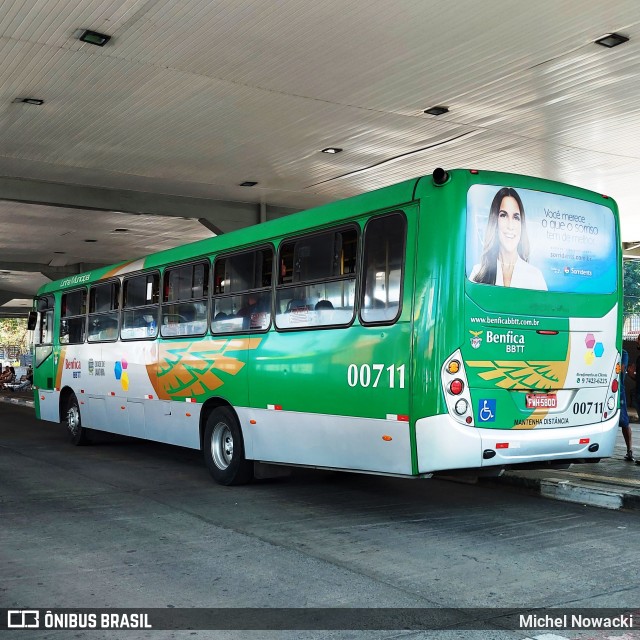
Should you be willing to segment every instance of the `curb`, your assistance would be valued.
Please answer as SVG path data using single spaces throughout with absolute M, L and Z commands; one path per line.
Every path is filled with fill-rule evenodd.
M 640 510 L 640 490 L 626 487 L 617 487 L 610 484 L 555 478 L 551 476 L 547 477 L 525 477 L 512 472 L 508 472 L 499 478 L 491 480 L 492 484 L 507 485 L 522 488 L 546 498 L 615 510 L 623 509 L 630 510 Z
M 34 400 L 29 400 L 22 398 L 15 398 L 3 396 L 0 396 L 0 402 L 18 405 L 21 406 L 25 406 L 33 408 L 34 406 Z

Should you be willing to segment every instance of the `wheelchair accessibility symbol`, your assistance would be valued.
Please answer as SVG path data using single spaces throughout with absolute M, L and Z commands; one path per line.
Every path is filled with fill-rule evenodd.
M 494 422 L 496 414 L 496 399 L 480 399 L 478 406 L 478 412 L 479 422 Z

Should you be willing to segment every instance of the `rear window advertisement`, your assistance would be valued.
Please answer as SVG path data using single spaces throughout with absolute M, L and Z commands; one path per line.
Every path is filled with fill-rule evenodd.
M 605 206 L 552 193 L 492 185 L 473 185 L 467 193 L 467 224 L 466 273 L 469 280 L 490 285 L 535 290 L 596 294 L 611 293 L 616 289 L 616 257 L 615 224 L 612 211 Z

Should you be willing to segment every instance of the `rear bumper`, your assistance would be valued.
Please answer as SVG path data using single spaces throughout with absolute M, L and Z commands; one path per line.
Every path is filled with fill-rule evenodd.
M 444 414 L 421 419 L 416 422 L 416 439 L 419 474 L 443 470 L 500 466 L 562 460 L 608 457 L 612 455 L 617 434 L 619 415 L 617 411 L 610 419 L 596 424 L 574 427 L 546 429 L 516 430 L 489 429 L 464 426 Z M 491 459 L 483 459 L 484 450 L 491 450 L 496 453 Z M 598 443 L 598 451 L 590 452 L 589 447 Z

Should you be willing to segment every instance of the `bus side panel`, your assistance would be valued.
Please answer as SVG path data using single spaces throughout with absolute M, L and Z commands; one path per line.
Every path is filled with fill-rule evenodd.
M 259 349 L 253 354 L 250 375 L 250 403 L 254 410 L 247 412 L 243 427 L 248 457 L 261 460 L 411 474 L 411 447 L 409 415 L 410 326 L 407 321 L 388 327 L 360 327 L 279 333 L 274 331 L 266 335 Z
M 351 327 L 319 328 L 291 331 L 279 331 L 273 327 L 263 338 L 258 348 L 250 352 L 249 398 L 254 417 L 247 415 L 242 424 L 248 456 L 260 460 L 394 473 L 411 474 L 415 472 L 414 439 L 410 420 L 411 406 L 411 370 L 415 248 L 418 207 L 413 203 L 388 208 L 390 212 L 404 211 L 407 221 L 407 235 L 402 292 L 402 310 L 399 319 L 392 325 L 362 326 L 356 316 Z M 361 229 L 365 229 L 368 217 L 360 220 Z

